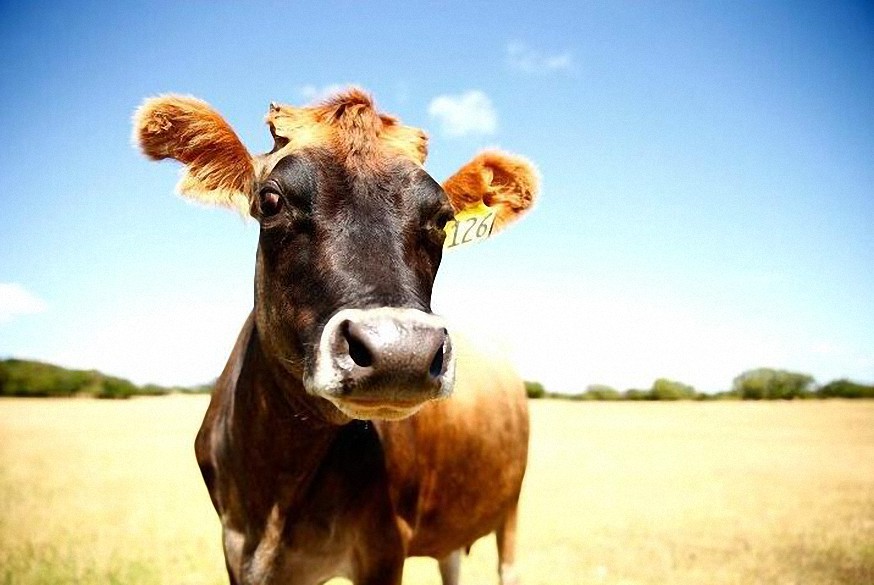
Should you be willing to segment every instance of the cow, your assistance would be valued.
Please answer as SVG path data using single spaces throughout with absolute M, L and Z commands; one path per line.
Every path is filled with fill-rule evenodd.
M 179 192 L 198 201 L 238 209 L 260 223 L 253 306 L 216 385 L 195 442 L 196 459 L 221 524 L 226 567 L 231 584 L 320 584 L 338 575 L 361 585 L 400 584 L 406 556 L 429 556 L 438 560 L 443 584 L 457 584 L 461 554 L 478 538 L 496 531 L 501 585 L 516 583 L 515 548 L 518 501 L 527 459 L 529 420 L 523 384 L 507 361 L 475 347 L 431 311 L 432 286 L 442 257 L 447 227 L 459 211 L 483 204 L 495 214 L 489 229 L 498 232 L 530 208 L 538 189 L 537 171 L 525 159 L 499 151 L 483 151 L 440 186 L 424 169 L 428 141 L 424 132 L 378 110 L 368 93 L 352 87 L 308 108 L 270 104 L 267 120 L 275 146 L 263 155 L 252 156 L 230 126 L 210 105 L 190 96 L 166 95 L 146 100 L 134 115 L 134 139 L 152 160 L 171 158 L 184 164 Z

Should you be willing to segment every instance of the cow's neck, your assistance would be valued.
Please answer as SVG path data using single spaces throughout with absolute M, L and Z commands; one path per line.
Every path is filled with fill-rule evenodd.
M 271 358 L 261 342 L 254 320 L 249 320 L 250 332 L 238 378 L 234 387 L 231 409 L 233 440 L 242 443 L 234 452 L 245 455 L 235 462 L 248 477 L 258 477 L 260 486 L 247 486 L 261 492 L 257 498 L 263 513 L 276 504 L 287 509 L 305 490 L 341 428 L 324 416 L 324 405 L 318 404 L 318 399 L 307 394 L 300 379 L 289 375 L 286 369 Z

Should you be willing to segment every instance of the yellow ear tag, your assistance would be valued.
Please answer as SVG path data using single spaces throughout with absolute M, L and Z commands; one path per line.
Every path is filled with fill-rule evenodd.
M 481 241 L 489 237 L 493 229 L 496 217 L 496 211 L 486 206 L 482 201 L 478 204 L 458 212 L 454 218 L 445 225 L 444 229 L 446 236 L 444 243 L 444 248 L 449 249 L 465 244 Z

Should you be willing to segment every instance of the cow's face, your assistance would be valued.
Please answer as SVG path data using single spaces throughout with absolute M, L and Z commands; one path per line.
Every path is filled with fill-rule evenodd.
M 243 206 L 261 224 L 256 270 L 255 315 L 259 339 L 278 371 L 303 382 L 308 394 L 328 400 L 344 417 L 396 419 L 411 415 L 429 400 L 447 396 L 453 388 L 455 359 L 450 336 L 443 321 L 430 312 L 431 289 L 442 257 L 445 224 L 470 201 L 494 206 L 503 225 L 530 205 L 536 183 L 531 167 L 519 159 L 496 153 L 482 154 L 441 186 L 422 169 L 427 145 L 424 134 L 374 110 L 369 97 L 353 89 L 314 109 L 272 106 L 267 118 L 277 144 L 270 153 L 251 157 L 227 124 L 204 103 L 188 98 L 164 97 L 146 103 L 136 117 L 137 140 L 152 158 L 176 158 L 189 166 L 179 189 L 186 194 L 221 204 Z
M 445 224 L 454 214 L 443 189 L 422 169 L 406 159 L 387 161 L 382 169 L 349 167 L 328 149 L 308 148 L 284 156 L 256 183 L 251 212 L 261 225 L 256 274 L 256 320 L 264 345 L 287 365 L 291 374 L 303 379 L 309 392 L 328 399 L 349 416 L 391 418 L 405 415 L 428 400 L 451 393 L 454 377 L 454 357 L 451 341 L 442 321 L 430 313 L 431 288 L 441 259 Z

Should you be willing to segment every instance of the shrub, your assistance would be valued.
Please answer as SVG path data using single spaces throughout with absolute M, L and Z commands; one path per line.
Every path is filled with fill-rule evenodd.
M 542 384 L 538 382 L 530 381 L 524 381 L 526 392 L 529 399 L 537 399 L 544 398 L 546 393 L 544 388 Z
M 868 386 L 853 382 L 846 379 L 840 379 L 829 383 L 817 390 L 816 395 L 822 398 L 848 398 L 852 399 L 861 398 L 874 398 L 874 386 Z

